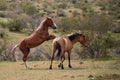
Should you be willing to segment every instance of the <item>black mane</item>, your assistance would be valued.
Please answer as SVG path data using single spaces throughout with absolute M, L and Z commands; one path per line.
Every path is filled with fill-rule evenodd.
M 80 33 L 75 33 L 68 36 L 68 37 L 70 41 L 74 40 L 79 34 Z

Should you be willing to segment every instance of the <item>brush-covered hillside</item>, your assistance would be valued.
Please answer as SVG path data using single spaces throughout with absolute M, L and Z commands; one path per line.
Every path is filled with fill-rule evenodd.
M 53 18 L 58 27 L 56 30 L 49 29 L 49 33 L 54 35 L 57 36 L 61 36 L 77 32 L 80 30 L 84 32 L 85 33 L 85 37 L 87 41 L 96 54 L 96 58 L 106 58 L 119 57 L 120 55 L 120 16 L 119 12 L 120 8 L 119 3 L 120 5 L 120 0 L 0 0 L 0 60 L 11 60 L 11 56 L 8 55 L 11 54 L 11 50 L 14 45 L 18 44 L 21 40 L 27 36 L 29 36 L 39 25 L 42 20 L 48 16 Z M 31 50 L 31 54 L 29 57 L 30 60 L 32 60 L 47 59 L 49 55 L 50 57 L 51 48 L 51 44 L 52 40 L 51 40 L 44 43 L 40 46 Z M 84 58 L 90 58 L 88 54 L 91 53 L 88 51 L 78 43 L 74 47 L 72 53 L 73 59 Z M 19 50 L 17 50 L 17 55 L 19 56 L 23 56 L 19 54 Z M 43 54 L 47 54 L 47 56 L 45 55 Z M 17 58 L 20 59 L 21 57 Z

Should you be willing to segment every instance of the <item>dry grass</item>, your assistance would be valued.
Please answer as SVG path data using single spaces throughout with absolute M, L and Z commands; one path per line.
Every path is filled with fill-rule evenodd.
M 98 75 L 107 74 L 116 74 L 120 75 L 120 65 L 119 61 L 114 61 L 116 60 L 112 61 L 85 61 L 76 60 L 72 61 L 72 64 L 73 68 L 71 69 L 70 70 L 67 66 L 67 61 L 65 61 L 64 65 L 65 69 L 63 70 L 59 69 L 57 66 L 59 62 L 58 61 L 54 61 L 53 65 L 53 69 L 51 70 L 47 69 L 49 68 L 50 61 L 35 61 L 29 62 L 29 64 L 32 69 L 30 70 L 26 70 L 23 64 L 21 63 L 23 62 L 0 62 L 0 80 L 89 80 L 89 76 L 92 75 L 93 77 Z M 82 62 L 84 64 L 79 64 Z

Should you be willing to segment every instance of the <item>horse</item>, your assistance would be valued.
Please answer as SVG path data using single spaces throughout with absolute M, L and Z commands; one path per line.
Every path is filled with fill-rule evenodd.
M 25 38 L 21 41 L 19 42 L 21 43 L 17 44 L 12 50 L 14 58 L 15 56 L 15 51 L 18 46 L 19 48 L 23 54 L 23 58 L 22 59 L 26 68 L 29 69 L 28 65 L 26 63 L 27 57 L 30 51 L 30 48 L 32 48 L 36 47 L 40 45 L 44 42 L 55 38 L 55 36 L 53 35 L 49 35 L 48 30 L 49 26 L 50 27 L 54 29 L 56 29 L 56 27 L 57 27 L 55 23 L 52 19 L 51 17 L 46 17 L 40 24 L 36 30 L 29 36 Z
M 58 66 L 59 68 L 64 69 L 63 64 L 63 63 L 65 59 L 65 52 L 69 53 L 68 54 L 68 67 L 71 68 L 72 68 L 70 61 L 70 59 L 71 51 L 75 43 L 80 42 L 83 46 L 88 47 L 89 47 L 87 41 L 86 42 L 84 33 L 80 32 L 76 33 L 75 33 L 62 37 L 57 37 L 53 40 L 52 45 L 52 50 L 51 63 L 49 69 L 52 69 L 52 63 L 54 59 L 54 56 L 57 49 L 58 51 L 58 52 L 56 56 L 56 57 L 60 57 L 61 58 L 61 62 Z M 92 55 L 94 55 L 93 52 Z

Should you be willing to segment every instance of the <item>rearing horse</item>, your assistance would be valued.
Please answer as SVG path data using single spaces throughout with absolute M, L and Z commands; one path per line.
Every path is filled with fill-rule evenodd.
M 42 21 L 37 29 L 29 36 L 24 39 L 17 45 L 12 49 L 14 58 L 15 56 L 15 51 L 18 46 L 19 48 L 23 54 L 23 61 L 25 65 L 26 68 L 28 68 L 27 64 L 26 63 L 27 57 L 30 51 L 30 48 L 33 48 L 41 44 L 45 41 L 50 40 L 55 38 L 55 36 L 53 35 L 49 35 L 48 31 L 48 27 L 50 27 L 54 29 L 56 28 L 56 25 L 53 20 L 49 17 L 46 18 Z
M 62 68 L 60 69 L 64 69 L 63 64 L 63 63 L 65 59 L 65 52 L 69 53 L 68 54 L 68 67 L 71 68 L 72 68 L 70 61 L 71 50 L 72 50 L 74 44 L 78 42 L 80 42 L 83 46 L 88 47 L 88 45 L 85 39 L 85 35 L 82 33 L 76 33 L 63 37 L 59 37 L 54 39 L 52 45 L 52 50 L 51 63 L 49 69 L 52 69 L 52 64 L 56 50 L 58 49 L 57 57 L 59 57 L 60 55 L 61 59 L 61 63 L 57 66 L 60 67 Z

